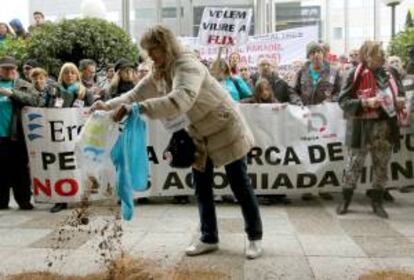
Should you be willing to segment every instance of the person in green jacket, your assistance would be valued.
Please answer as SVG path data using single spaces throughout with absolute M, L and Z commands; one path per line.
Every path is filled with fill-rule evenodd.
M 21 210 L 30 210 L 34 208 L 31 202 L 31 183 L 28 165 L 28 159 L 21 119 L 21 109 L 25 106 L 43 106 L 44 100 L 31 84 L 19 78 L 18 79 L 17 65 L 15 58 L 7 56 L 0 58 L 0 159 L 0 210 L 5 210 L 9 208 L 10 194 L 10 187 L 13 190 L 14 198 Z

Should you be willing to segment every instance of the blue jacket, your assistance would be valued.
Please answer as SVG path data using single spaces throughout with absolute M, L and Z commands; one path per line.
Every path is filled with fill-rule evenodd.
M 231 76 L 233 77 L 229 77 L 224 80 L 224 86 L 231 96 L 235 101 L 239 101 L 242 99 L 253 96 L 250 89 L 246 82 L 239 76 Z

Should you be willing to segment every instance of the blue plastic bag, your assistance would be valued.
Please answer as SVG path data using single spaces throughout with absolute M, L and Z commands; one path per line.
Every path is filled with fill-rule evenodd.
M 138 105 L 134 104 L 131 111 L 126 120 L 123 131 L 111 152 L 111 157 L 116 169 L 116 183 L 118 196 L 121 201 L 121 205 L 122 217 L 126 220 L 131 220 L 134 213 L 133 192 L 147 190 L 149 167 L 147 149 L 147 131 L 146 122 L 140 117 Z

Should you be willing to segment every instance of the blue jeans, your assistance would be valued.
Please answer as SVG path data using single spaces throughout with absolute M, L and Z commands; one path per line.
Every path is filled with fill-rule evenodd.
M 262 239 L 262 224 L 257 200 L 250 182 L 250 179 L 247 174 L 247 167 L 245 157 L 231 163 L 225 166 L 225 171 L 233 193 L 241 207 L 245 225 L 245 230 L 249 240 L 253 241 Z M 201 241 L 207 243 L 217 243 L 219 240 L 218 236 L 217 219 L 215 210 L 213 188 L 213 172 L 214 168 L 211 160 L 209 158 L 206 163 L 206 167 L 204 172 L 193 169 L 193 182 L 199 210 L 201 229 Z

